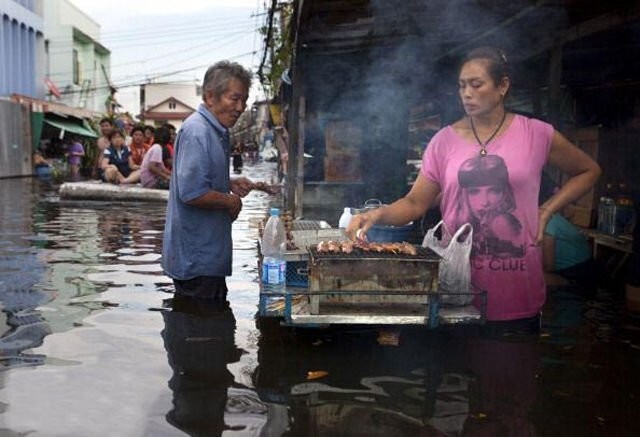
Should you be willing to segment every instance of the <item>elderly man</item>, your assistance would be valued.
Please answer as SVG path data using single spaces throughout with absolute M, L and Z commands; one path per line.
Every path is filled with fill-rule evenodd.
M 245 109 L 251 82 L 251 73 L 239 64 L 222 61 L 208 68 L 203 81 L 203 101 L 196 112 L 185 120 L 176 140 L 164 237 L 162 264 L 165 273 L 173 279 L 177 296 L 182 296 L 226 300 L 227 289 L 225 277 L 232 274 L 232 249 L 231 226 L 242 208 L 241 198 L 247 195 L 256 185 L 245 177 L 232 180 L 229 173 L 230 146 L 228 129 L 234 125 Z

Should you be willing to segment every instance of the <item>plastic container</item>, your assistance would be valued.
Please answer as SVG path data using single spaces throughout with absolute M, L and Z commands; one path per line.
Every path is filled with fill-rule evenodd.
M 286 234 L 283 222 L 280 218 L 280 211 L 277 207 L 270 210 L 270 216 L 264 228 L 261 245 L 261 249 L 263 257 L 261 279 L 264 291 L 276 293 L 281 293 L 285 291 L 286 281 L 286 262 L 285 258 L 286 246 Z
M 352 217 L 351 208 L 349 207 L 345 207 L 343 212 L 339 219 L 338 223 L 338 227 L 341 228 L 346 228 L 348 225 Z
M 399 242 L 408 241 L 413 231 L 413 222 L 403 226 L 374 225 L 367 231 L 367 240 L 373 242 Z
M 616 207 L 615 203 L 613 199 L 609 197 L 601 197 L 600 200 L 598 210 L 598 224 L 597 226 L 599 231 L 611 235 L 615 234 L 615 223 Z
M 366 212 L 372 209 L 376 209 L 386 205 L 382 203 L 382 201 L 378 199 L 374 198 L 365 201 L 363 206 Z

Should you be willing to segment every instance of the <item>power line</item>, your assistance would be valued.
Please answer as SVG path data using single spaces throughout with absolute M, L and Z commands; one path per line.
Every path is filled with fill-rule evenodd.
M 191 56 L 190 57 L 177 60 L 172 60 L 173 63 L 180 62 L 185 62 L 203 56 L 205 53 L 205 51 L 200 51 L 197 55 Z M 228 40 L 223 44 L 220 45 L 216 48 L 220 48 L 220 47 L 229 45 L 234 42 L 239 40 L 246 36 L 247 35 L 243 33 L 239 38 L 233 38 Z M 206 51 L 207 52 L 211 50 L 210 48 L 207 48 Z
M 272 0 L 271 6 L 268 12 L 267 35 L 266 33 L 264 51 L 260 65 L 258 69 L 258 76 L 261 83 L 265 81 L 264 80 L 263 69 L 265 65 L 267 54 L 269 41 L 271 40 L 273 29 L 274 20 L 274 16 L 277 4 L 277 0 Z
M 225 37 L 220 39 L 216 38 L 212 40 L 206 41 L 203 43 L 189 48 L 185 50 L 179 50 L 171 52 L 161 55 L 137 61 L 134 63 L 145 63 L 150 60 L 153 60 L 163 58 L 169 58 L 173 55 L 179 53 L 184 53 L 203 46 L 207 46 L 217 40 L 221 42 L 230 37 L 235 36 L 240 33 L 242 34 L 246 34 L 246 32 L 236 32 L 229 34 L 225 35 Z M 71 75 L 74 71 L 68 71 L 64 72 L 59 72 L 48 75 L 53 78 L 60 76 L 67 76 Z M 110 66 L 111 70 L 117 67 L 128 65 L 131 65 L 135 62 L 128 62 L 124 63 L 116 64 Z M 229 44 L 231 41 L 226 43 L 213 48 L 219 48 Z M 174 58 L 170 62 L 176 62 Z M 256 29 L 251 29 L 255 32 Z
M 160 32 L 157 28 L 147 28 L 138 30 L 130 31 L 115 30 L 112 32 L 101 32 L 99 38 L 102 41 L 115 41 L 123 39 L 133 39 L 139 37 L 153 36 L 158 37 L 164 35 L 187 32 L 192 33 L 202 30 L 209 30 L 219 28 L 227 28 L 239 25 L 245 23 L 253 23 L 252 17 L 230 20 L 221 20 L 222 24 L 216 24 L 209 21 L 199 25 L 192 23 L 182 26 L 171 27 L 164 26 Z M 67 42 L 69 38 L 50 38 L 49 41 L 56 42 Z
M 157 56 L 139 61 L 123 63 L 114 65 L 111 66 L 111 70 L 112 69 L 126 65 L 130 65 L 134 63 L 146 63 L 152 60 L 161 59 L 165 59 L 175 53 L 184 53 L 194 50 L 192 49 L 200 48 L 206 46 L 217 40 L 213 39 L 205 42 L 205 43 L 192 46 L 185 50 L 180 50 L 173 52 L 167 53 Z M 175 62 L 174 58 L 170 61 Z M 232 36 L 233 34 L 228 35 Z
M 211 65 L 210 62 L 185 69 L 161 73 L 154 76 L 143 79 L 139 79 L 135 81 L 117 83 L 113 83 L 113 87 L 120 89 L 151 83 L 151 81 L 162 77 L 166 77 L 207 67 Z M 234 60 L 246 56 L 255 54 L 254 50 L 237 55 L 225 58 L 228 60 Z M 103 85 L 105 86 L 92 87 L 87 90 L 90 92 L 94 92 L 100 90 L 110 89 L 110 85 Z M 60 93 L 66 96 L 80 93 L 83 90 L 70 90 L 68 91 L 63 91 Z
M 147 38 L 141 38 L 128 40 L 113 44 L 100 43 L 110 49 L 125 47 L 134 47 L 149 44 L 150 41 L 159 44 L 165 44 L 193 40 L 194 38 L 198 39 L 212 35 L 220 35 L 225 36 L 229 34 L 234 34 L 243 31 L 248 31 L 253 28 L 253 23 L 249 23 L 249 25 L 241 27 L 239 31 L 237 25 L 233 31 L 221 32 L 209 32 L 205 35 L 201 30 L 192 34 L 188 33 L 184 34 L 180 37 L 175 37 L 163 35 L 161 36 L 151 36 Z M 72 48 L 76 46 L 75 42 L 51 44 L 50 53 L 67 53 Z

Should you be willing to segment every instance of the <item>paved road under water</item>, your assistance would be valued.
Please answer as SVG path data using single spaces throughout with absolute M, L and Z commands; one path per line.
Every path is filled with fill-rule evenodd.
M 234 274 L 229 280 L 229 308 L 193 307 L 172 300 L 172 285 L 159 268 L 165 205 L 59 201 L 54 184 L 36 179 L 0 180 L 0 304 L 0 436 L 151 436 L 196 435 L 331 436 L 550 435 L 640 435 L 640 319 L 625 312 L 620 291 L 600 290 L 588 296 L 578 290 L 556 290 L 550 294 L 543 317 L 541 336 L 487 338 L 470 329 L 404 330 L 398 347 L 378 345 L 375 331 L 356 329 L 292 331 L 255 320 L 258 298 L 255 225 L 273 199 L 259 192 L 245 198 L 243 211 L 234 226 Z M 254 179 L 272 180 L 274 164 L 262 163 L 245 167 L 245 173 Z M 308 372 L 328 372 L 323 378 L 307 379 Z

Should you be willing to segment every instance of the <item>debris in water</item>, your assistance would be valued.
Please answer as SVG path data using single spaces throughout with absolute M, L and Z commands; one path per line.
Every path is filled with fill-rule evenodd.
M 308 371 L 307 374 L 307 380 L 319 379 L 328 375 L 328 372 L 326 371 Z
M 400 339 L 400 333 L 399 329 L 394 331 L 380 331 L 377 338 L 378 344 L 382 345 L 391 346 L 398 346 Z

